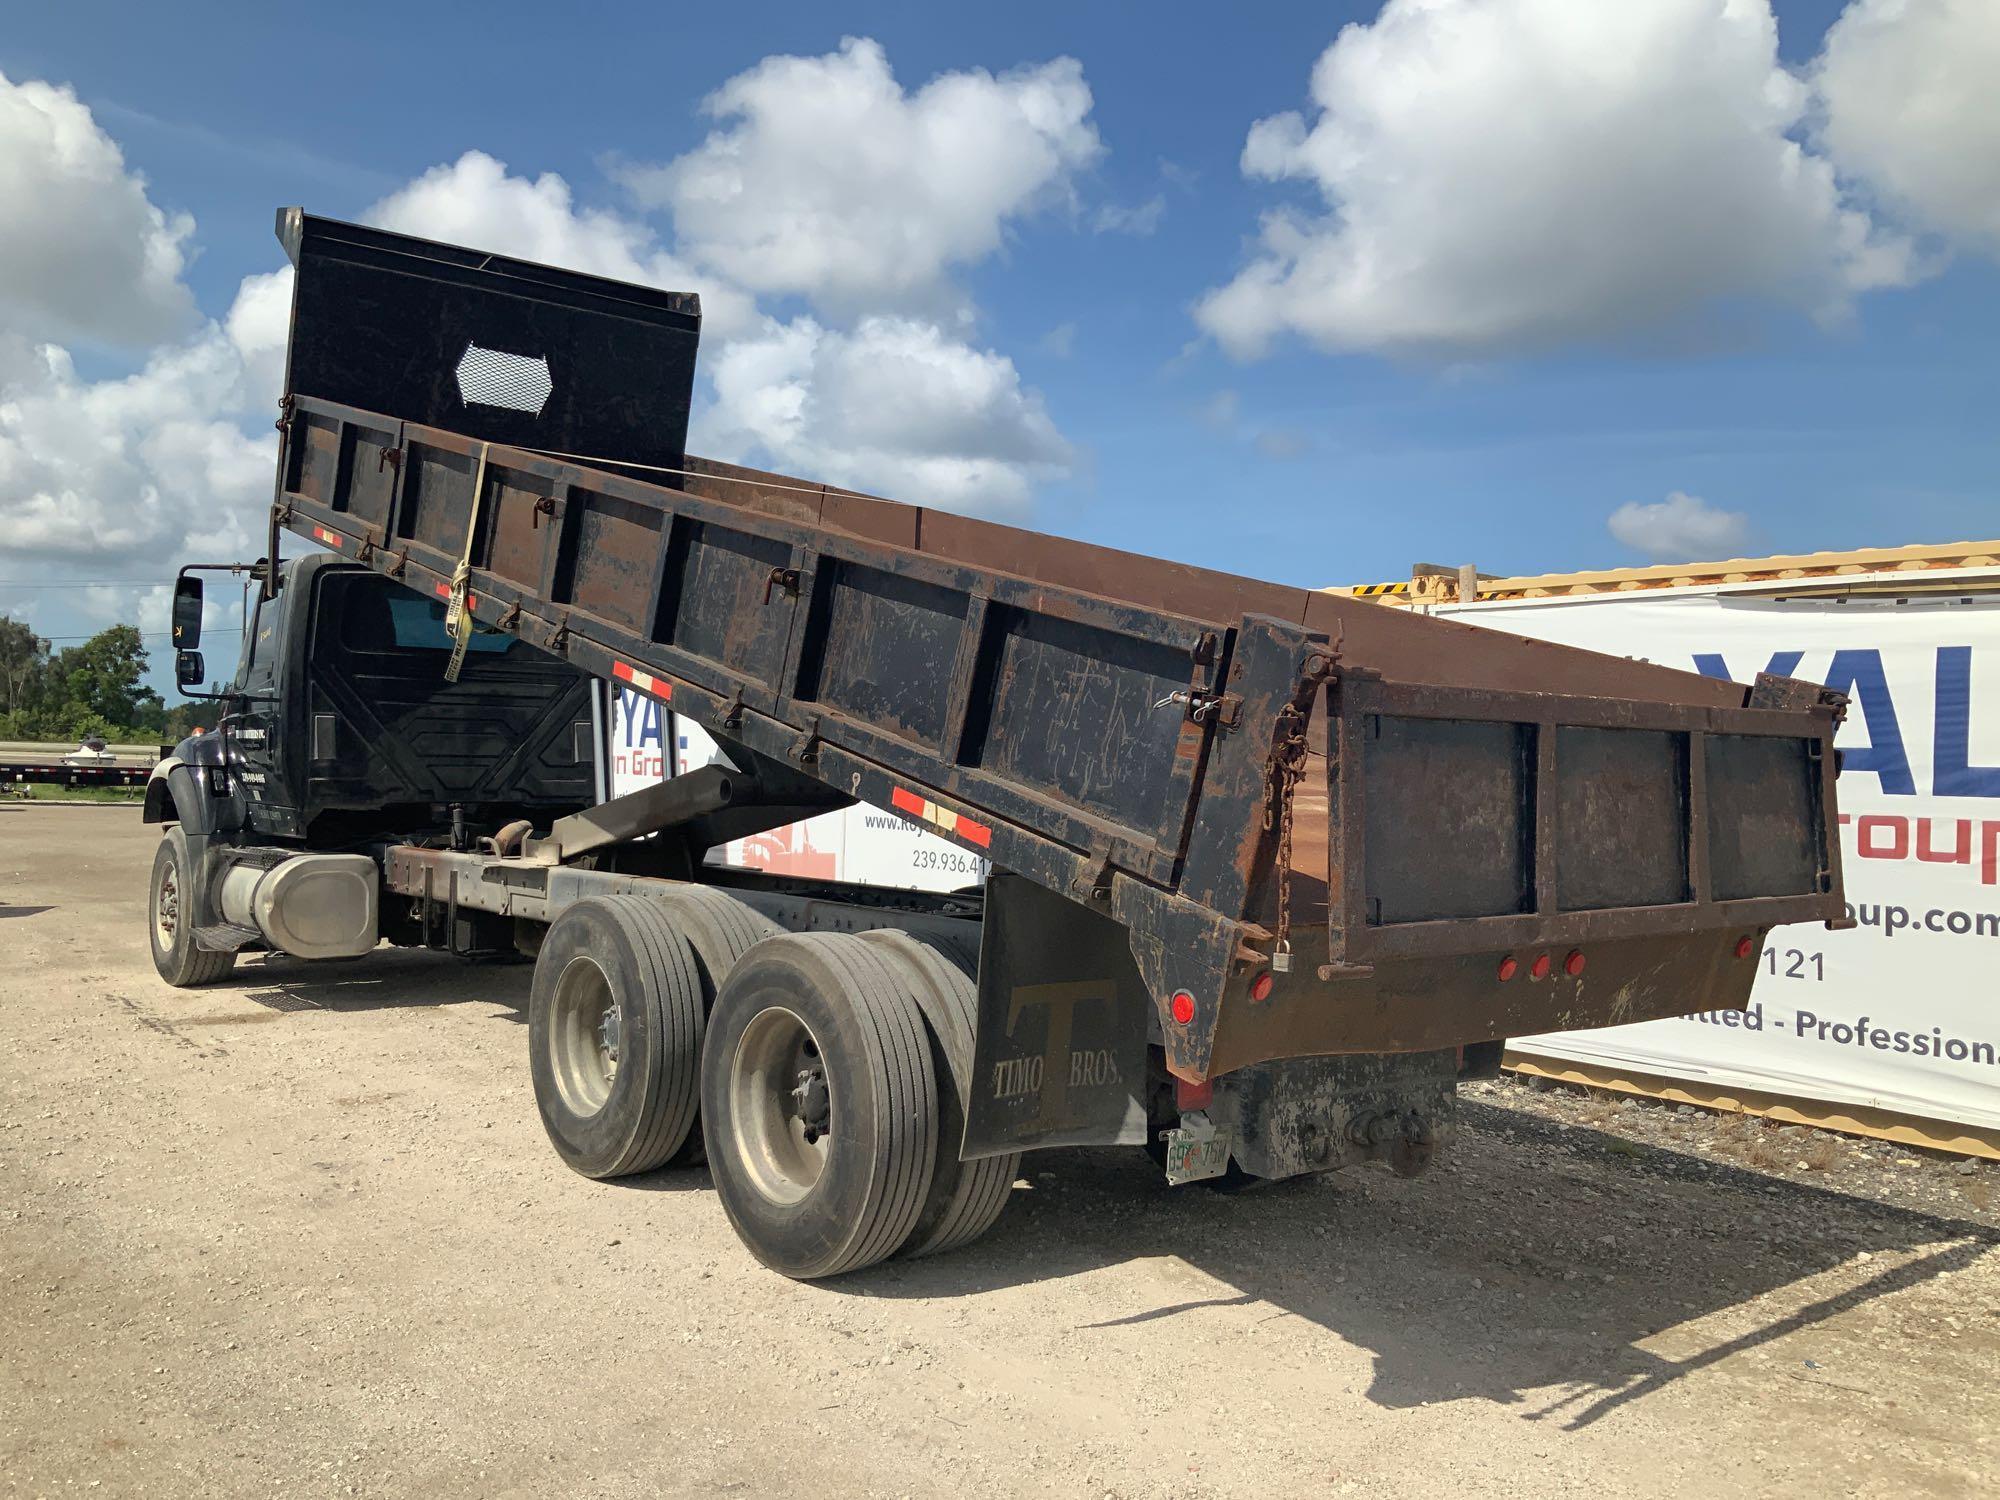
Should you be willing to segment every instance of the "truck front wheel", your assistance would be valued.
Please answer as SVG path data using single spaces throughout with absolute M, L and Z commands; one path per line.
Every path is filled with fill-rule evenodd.
M 881 948 L 854 934 L 812 933 L 775 937 L 757 945 L 736 964 L 716 997 L 702 1062 L 702 1109 L 710 1169 L 722 1204 L 739 1237 L 766 1266 L 797 1279 L 826 1278 L 879 1262 L 907 1243 L 928 1201 L 935 1165 L 939 1120 L 936 1074 L 922 1012 Z
M 704 1026 L 701 985 L 693 952 L 660 905 L 635 895 L 583 899 L 567 907 L 549 928 L 538 953 L 531 989 L 529 1024 L 530 1068 L 538 1109 L 550 1140 L 564 1161 L 582 1175 L 600 1179 L 649 1171 L 666 1163 L 690 1136 L 698 1104 L 698 1072 Z
M 178 825 L 167 828 L 157 849 L 151 872 L 149 918 L 152 957 L 157 971 L 164 981 L 178 988 L 204 985 L 228 973 L 235 966 L 236 952 L 210 952 L 196 947 L 192 920 L 197 878 L 184 832 Z

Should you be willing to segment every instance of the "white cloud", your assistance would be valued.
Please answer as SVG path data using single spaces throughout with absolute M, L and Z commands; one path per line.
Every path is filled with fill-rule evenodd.
M 1854 0 L 1829 32 L 1813 74 L 1824 114 L 1821 139 L 1843 171 L 1861 177 L 1888 201 L 1928 227 L 1992 254 L 2000 252 L 2000 7 L 1991 0 Z
M 921 320 L 884 316 L 864 318 L 851 332 L 827 328 L 810 318 L 768 322 L 760 335 L 730 344 L 710 364 L 717 402 L 701 419 L 702 441 L 721 456 L 757 459 L 819 479 L 947 510 L 1019 512 L 1026 507 L 1035 481 L 1066 471 L 1074 456 L 1034 392 L 1023 389 L 1013 362 L 995 352 L 974 349 Z
M 1238 393 L 1230 389 L 1223 389 L 1215 392 L 1201 402 L 1196 411 L 1197 418 L 1206 426 L 1216 431 L 1233 432 L 1239 419 L 1241 401 Z
M 1066 359 L 1073 355 L 1078 327 L 1074 321 L 1067 321 L 1050 328 L 1039 341 L 1039 349 L 1055 358 Z
M 1606 524 L 1615 540 L 1655 562 L 1674 562 L 1719 560 L 1745 555 L 1753 542 L 1754 532 L 1745 514 L 1715 508 L 1699 497 L 1674 490 L 1661 502 L 1649 504 L 1630 502 L 1613 511 Z
M 568 181 L 548 171 L 533 179 L 509 174 L 505 164 L 477 150 L 464 153 L 453 163 L 437 166 L 371 207 L 363 217 L 380 227 L 588 273 L 702 295 L 703 336 L 726 338 L 755 326 L 754 306 L 749 296 L 717 274 L 700 272 L 661 246 L 648 225 L 603 209 L 577 208 Z
M 158 637 L 170 635 L 173 584 L 168 582 L 127 586 L 96 586 L 83 590 L 89 612 L 99 619 L 135 623 L 143 635 Z M 246 579 L 207 574 L 203 613 L 204 633 L 230 636 L 226 644 L 232 652 L 242 625 Z
M 10 556 L 56 565 L 88 560 L 158 569 L 197 551 L 237 556 L 259 536 L 255 518 L 268 500 L 276 443 L 268 425 L 278 394 L 289 278 L 250 277 L 224 323 L 201 325 L 182 277 L 193 220 L 166 216 L 149 201 L 143 180 L 127 169 L 118 147 L 68 89 L 0 79 L 0 535 Z M 138 369 L 94 382 L 79 376 L 71 351 L 51 338 L 151 348 Z
M 1265 457 L 1281 461 L 1289 461 L 1304 456 L 1311 447 L 1310 437 L 1303 431 L 1286 427 L 1272 427 L 1259 430 L 1253 438 L 1254 445 Z
M 28 338 L 72 338 L 125 347 L 141 347 L 187 330 L 196 323 L 193 300 L 181 280 L 194 221 L 185 215 L 167 216 L 148 199 L 144 179 L 127 168 L 120 150 L 70 89 L 35 81 L 15 83 L 0 74 L 0 327 Z
M 1139 205 L 1129 206 L 1108 203 L 1099 207 L 1092 219 L 1092 229 L 1098 233 L 1129 233 L 1139 237 L 1149 236 L 1156 231 L 1165 213 L 1166 201 L 1164 194 L 1157 194 Z
M 1268 424 L 1254 417 L 1246 419 L 1240 392 L 1224 387 L 1199 401 L 1193 409 L 1194 418 L 1204 426 L 1231 439 L 1249 443 L 1265 458 L 1283 462 L 1303 457 L 1311 448 L 1313 442 L 1307 432 L 1288 426 Z
M 702 367 L 715 398 L 696 418 L 695 442 L 838 484 L 878 489 L 899 498 L 960 510 L 1023 508 L 1037 480 L 1063 471 L 1071 456 L 1037 395 L 1022 389 L 1012 361 L 972 346 L 925 318 L 871 316 L 845 331 L 806 317 L 785 324 L 757 314 L 752 297 L 660 247 L 648 227 L 610 211 L 577 209 L 567 182 L 551 173 L 529 181 L 480 152 L 429 172 L 369 211 L 369 220 L 386 227 L 590 272 L 702 292 L 704 312 Z
M 1089 114 L 1092 95 L 1078 63 L 1066 57 L 996 76 L 982 70 L 942 74 L 911 94 L 896 81 L 882 47 L 870 39 L 845 38 L 838 52 L 818 57 L 772 56 L 728 81 L 703 104 L 720 123 L 699 147 L 664 165 L 622 167 L 620 174 L 641 205 L 671 210 L 682 252 L 759 293 L 804 295 L 825 311 L 939 310 L 957 299 L 945 280 L 951 268 L 980 261 L 999 249 L 1007 221 L 1070 195 L 1072 173 L 1094 161 L 1103 148 Z
M 1910 249 L 1844 200 L 1830 163 L 1791 138 L 1808 104 L 1806 88 L 1779 64 L 1769 0 L 1389 0 L 1373 24 L 1346 26 L 1313 67 L 1311 118 L 1288 112 L 1255 123 L 1240 160 L 1247 176 L 1308 182 L 1327 205 L 1319 217 L 1281 208 L 1265 218 L 1250 264 L 1197 306 L 1199 324 L 1238 357 L 1256 356 L 1282 334 L 1299 334 L 1326 349 L 1417 352 L 1442 357 L 1628 337 L 1688 324 L 1747 298 L 1774 299 L 1827 318 L 1841 315 L 1855 291 L 1911 279 Z
M 35 160 L 53 203 L 83 202 L 95 191 L 128 220 L 123 268 L 77 250 L 78 272 L 125 293 L 138 286 L 149 324 L 98 287 L 98 308 L 78 304 L 68 283 L 29 274 L 62 258 L 46 245 L 24 260 L 22 226 L 0 223 L 0 466 L 0 535 L 8 556 L 58 572 L 84 566 L 98 576 L 159 573 L 184 560 L 227 560 L 259 554 L 277 446 L 270 421 L 281 386 L 293 275 L 288 267 L 244 278 L 225 317 L 190 329 L 194 304 L 180 278 L 191 222 L 162 220 L 85 108 L 61 90 L 0 82 L 0 133 L 12 129 L 24 98 L 60 122 L 73 149 Z M 703 294 L 705 372 L 715 395 L 697 421 L 724 449 L 827 479 L 950 508 L 1021 510 L 1036 483 L 1067 468 L 1072 452 L 1010 361 L 917 318 L 865 316 L 850 328 L 764 318 L 748 290 L 694 264 L 637 218 L 581 205 L 560 175 L 516 176 L 492 156 L 470 151 L 380 200 L 365 217 L 389 228 L 628 280 Z M 954 75 L 905 103 L 934 125 L 977 126 L 980 115 L 946 108 L 953 88 L 995 89 L 1062 136 L 1063 69 L 1045 76 Z M 177 325 L 186 336 L 157 341 L 132 373 L 95 381 L 81 377 L 67 348 L 40 340 L 59 327 L 81 336 L 172 332 Z M 96 611 L 156 611 L 157 601 L 131 591 L 83 598 Z M 0 187 L 11 192 L 25 169 L 0 149 Z M 62 233 L 83 233 L 74 214 L 51 221 Z
M 244 278 L 223 326 L 227 339 L 244 366 L 240 382 L 245 402 L 254 410 L 275 410 L 282 394 L 289 334 L 294 271 L 287 265 L 275 271 Z
M 247 553 L 261 537 L 258 517 L 268 502 L 277 446 L 274 432 L 246 433 L 240 419 L 272 409 L 246 389 L 244 356 L 222 326 L 213 325 L 187 344 L 160 349 L 130 376 L 93 382 L 80 379 L 66 349 L 45 344 L 0 360 L 0 529 L 11 555 L 59 562 L 120 557 L 155 568 L 198 552 L 226 559 Z

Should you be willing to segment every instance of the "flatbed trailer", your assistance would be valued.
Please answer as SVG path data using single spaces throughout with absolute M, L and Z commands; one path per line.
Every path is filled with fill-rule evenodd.
M 72 788 L 144 788 L 149 778 L 151 768 L 146 766 L 94 765 L 66 765 L 59 758 L 50 760 L 0 761 L 0 791 L 10 786 L 45 785 Z
M 698 301 L 286 212 L 279 232 L 298 271 L 270 555 L 283 527 L 340 558 L 266 573 L 267 600 L 369 574 L 443 607 L 455 645 L 436 703 L 480 679 L 479 643 L 524 644 L 571 672 L 643 691 L 710 732 L 729 760 L 604 805 L 537 819 L 534 796 L 434 797 L 429 823 L 398 801 L 400 832 L 367 828 L 387 770 L 335 775 L 342 738 L 383 741 L 394 727 L 302 670 L 260 710 L 224 718 L 206 767 L 163 765 L 148 812 L 204 842 L 162 857 L 193 896 L 162 969 L 297 933 L 307 885 L 353 929 L 331 946 L 391 940 L 537 952 L 530 1053 L 545 1125 L 570 1164 L 599 1176 L 685 1156 L 702 1137 L 730 1218 L 759 1257 L 792 1275 L 818 1276 L 970 1239 L 997 1215 L 1021 1148 L 1076 1142 L 1149 1143 L 1176 1177 L 1291 1175 L 1377 1157 L 1416 1170 L 1446 1132 L 1455 1077 L 1495 1064 L 1506 1036 L 1742 1006 L 1771 926 L 1841 917 L 1833 739 L 1843 704 L 1817 687 L 1767 675 L 1750 688 L 974 520 L 685 454 Z M 993 863 L 985 889 L 942 898 L 756 877 L 703 862 L 718 843 L 857 800 L 891 810 Z M 189 824 L 209 798 L 238 798 L 237 830 Z M 520 718 L 546 774 L 550 725 Z

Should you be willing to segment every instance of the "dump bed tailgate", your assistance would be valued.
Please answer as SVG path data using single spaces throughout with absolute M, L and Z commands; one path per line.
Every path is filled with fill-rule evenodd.
M 1749 929 L 1835 915 L 1839 856 L 1831 812 L 1837 706 L 1779 678 L 1760 682 L 1743 708 L 1715 708 L 1591 697 L 1498 693 L 1395 684 L 1360 676 L 1340 679 L 1329 688 L 1330 730 L 1325 759 L 1327 910 L 1333 963 L 1595 941 L 1724 927 Z

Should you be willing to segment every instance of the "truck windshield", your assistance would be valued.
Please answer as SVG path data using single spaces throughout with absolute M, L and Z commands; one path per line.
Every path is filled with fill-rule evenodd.
M 399 588 L 380 591 L 380 609 L 360 608 L 350 610 L 345 619 L 344 640 L 349 647 L 364 649 L 425 649 L 449 652 L 453 643 L 445 625 L 446 603 L 424 599 Z M 504 653 L 516 642 L 512 636 L 474 631 L 468 649 L 475 653 Z

